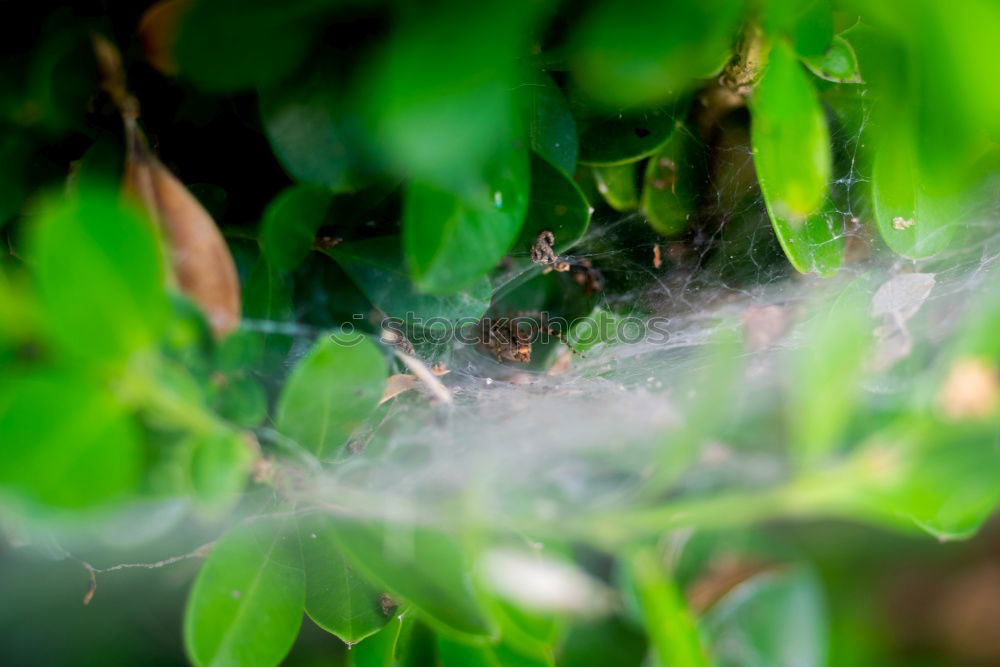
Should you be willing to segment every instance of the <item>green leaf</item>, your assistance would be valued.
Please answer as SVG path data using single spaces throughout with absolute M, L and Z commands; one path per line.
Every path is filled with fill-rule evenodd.
M 392 608 L 386 614 L 379 599 L 382 592 L 359 575 L 343 556 L 331 521 L 323 515 L 311 515 L 299 519 L 299 534 L 307 584 L 305 610 L 314 622 L 349 645 L 353 645 L 378 632 L 393 618 Z
M 790 38 L 797 54 L 806 57 L 817 57 L 829 47 L 834 36 L 834 27 L 833 14 L 830 0 L 770 0 L 765 3 L 762 20 L 765 31 L 769 36 Z
M 397 169 L 422 181 L 449 188 L 464 182 L 491 160 L 496 151 L 511 140 L 514 115 L 512 96 L 513 64 L 523 51 L 540 3 L 506 3 L 499 0 L 486 1 L 423 7 L 417 20 L 401 20 L 373 64 L 366 85 L 368 114 L 373 120 L 381 144 Z
M 832 165 L 829 132 L 816 93 L 790 48 L 783 42 L 777 42 L 771 53 L 769 63 L 751 101 L 751 137 L 755 168 L 772 224 L 789 261 L 800 272 L 816 271 L 822 275 L 833 273 L 839 265 L 842 257 L 843 240 L 837 232 L 842 222 L 826 201 Z
M 742 14 L 743 3 L 726 0 L 712 0 L 688 3 L 650 3 L 639 0 L 598 3 L 583 19 L 574 36 L 571 58 L 575 79 L 588 95 L 611 106 L 629 107 L 650 105 L 676 98 L 695 86 L 698 78 L 711 76 L 725 61 Z
M 842 439 L 859 398 L 857 387 L 863 373 L 863 364 L 870 346 L 873 324 L 868 312 L 869 295 L 856 284 L 850 284 L 836 295 L 826 295 L 814 303 L 802 332 L 803 346 L 792 354 L 787 405 L 788 433 L 792 456 L 799 464 L 808 467 L 817 465 L 843 444 Z
M 402 663 L 398 660 L 400 651 L 400 644 L 406 641 L 414 623 L 411 613 L 397 614 L 389 619 L 387 625 L 361 643 L 352 647 L 349 655 L 352 667 L 396 667 Z
M 30 500 L 57 507 L 78 507 L 102 503 L 122 496 L 134 488 L 138 480 L 142 457 L 138 430 L 127 410 L 104 387 L 86 382 L 83 378 L 67 374 L 48 373 L 9 379 L 0 386 L 0 485 L 8 487 Z
M 641 208 L 654 230 L 663 235 L 675 235 L 687 229 L 693 216 L 696 188 L 693 179 L 694 164 L 693 136 L 686 126 L 679 123 L 670 137 L 656 153 L 650 157 L 645 169 L 641 202 Z
M 371 181 L 373 171 L 369 158 L 369 151 L 360 138 L 366 136 L 360 118 L 348 106 L 345 95 L 338 82 L 317 76 L 302 80 L 297 80 L 262 90 L 260 94 L 261 117 L 264 129 L 275 155 L 288 174 L 296 180 L 326 188 L 331 192 L 353 192 Z
M 544 658 L 523 654 L 504 644 L 489 646 L 474 645 L 457 641 L 442 635 L 437 635 L 437 649 L 438 663 L 443 667 L 543 667 L 555 665 L 551 658 Z
M 80 357 L 100 359 L 107 362 L 121 361 L 131 353 L 154 344 L 164 329 L 169 311 L 169 305 L 164 286 L 163 260 L 153 226 L 125 203 L 117 192 L 88 189 L 69 199 L 51 201 L 41 209 L 31 234 L 30 247 L 35 264 L 42 314 L 50 336 L 63 349 Z
M 913 134 L 907 131 L 908 125 L 904 122 L 896 126 L 881 128 L 880 141 L 873 160 L 871 190 L 876 221 L 881 235 L 890 249 L 906 257 L 919 258 L 933 255 L 948 246 L 959 227 L 956 206 L 943 196 L 929 192 L 917 165 Z
M 491 164 L 486 178 L 461 192 L 448 191 L 428 184 L 412 183 L 405 196 L 403 219 L 403 243 L 408 267 L 414 283 L 420 291 L 435 294 L 446 294 L 470 287 L 492 269 L 506 253 L 517 237 L 525 218 L 529 196 L 529 165 L 527 152 L 522 148 L 510 148 Z
M 292 646 L 301 624 L 306 584 L 298 543 L 294 533 L 287 531 L 283 520 L 264 518 L 231 529 L 215 544 L 209 557 L 198 574 L 188 599 L 184 619 L 184 636 L 187 653 L 196 666 L 213 666 L 266 667 L 279 664 Z
M 213 92 L 226 93 L 276 82 L 294 70 L 304 58 L 322 25 L 317 19 L 325 8 L 333 3 L 328 0 L 290 0 L 283 2 L 243 2 L 239 0 L 196 0 L 183 13 L 176 37 L 175 54 L 180 72 L 200 87 Z
M 567 101 L 559 88 L 546 73 L 536 73 L 528 83 L 522 84 L 517 90 L 517 99 L 525 119 L 524 123 L 530 143 L 531 149 L 567 174 L 573 174 L 575 170 L 579 147 L 576 124 Z
M 604 115 L 579 112 L 577 116 L 580 138 L 580 163 L 589 166 L 612 166 L 636 161 L 653 154 L 667 141 L 676 126 L 675 113 L 681 109 L 681 104 L 666 108 L 658 107 L 646 110 L 633 110 L 613 115 Z
M 801 665 L 821 665 L 826 663 L 826 621 L 822 589 L 814 574 L 801 567 L 760 574 L 742 583 L 732 590 L 706 613 L 703 622 L 709 640 L 714 664 L 723 667 L 791 667 Z
M 467 576 L 469 565 L 461 547 L 451 536 L 422 527 L 385 524 L 374 521 L 336 519 L 335 533 L 344 551 L 358 569 L 387 590 L 415 606 L 425 618 L 440 630 L 465 636 L 491 635 L 491 629 Z
M 259 382 L 249 375 L 223 376 L 221 385 L 216 389 L 214 397 L 215 408 L 222 417 L 242 427 L 253 428 L 260 425 L 267 415 L 267 394 Z
M 849 84 L 858 83 L 864 83 L 860 73 L 857 56 L 851 44 L 839 34 L 833 40 L 829 47 L 821 55 L 802 59 L 805 65 L 815 74 L 821 78 L 832 82 Z
M 223 432 L 200 438 L 195 441 L 191 457 L 191 478 L 194 494 L 198 501 L 211 512 L 221 513 L 235 504 L 246 486 L 254 456 L 247 441 L 237 432 Z
M 560 254 L 575 245 L 584 235 L 588 227 L 591 214 L 589 204 L 580 189 L 571 178 L 540 155 L 531 153 L 531 184 L 530 201 L 524 225 L 515 248 L 527 254 L 541 232 L 551 230 L 555 239 L 554 250 Z
M 994 511 L 1000 499 L 1000 488 L 995 482 L 1000 466 L 1000 460 L 995 445 L 995 426 L 991 424 L 940 421 L 921 415 L 899 421 L 873 436 L 867 446 L 859 452 L 860 469 L 870 475 L 867 500 L 871 508 L 891 525 L 898 527 L 900 523 L 914 524 L 940 540 L 965 539 L 971 537 Z
M 637 209 L 639 196 L 637 184 L 636 166 L 633 162 L 619 165 L 594 167 L 594 177 L 597 189 L 609 206 L 619 211 L 629 211 Z
M 289 271 L 297 267 L 306 257 L 313 248 L 316 232 L 323 223 L 331 204 L 332 196 L 328 190 L 308 185 L 296 185 L 285 189 L 270 203 L 264 213 L 260 235 L 263 252 L 270 265 L 281 271 Z
M 276 367 L 285 358 L 291 347 L 291 337 L 279 331 L 275 325 L 294 320 L 290 280 L 270 265 L 265 255 L 261 254 L 250 269 L 242 288 L 243 316 L 263 326 L 264 330 L 251 332 L 250 337 L 253 363 L 269 368 Z
M 345 334 L 328 336 L 318 341 L 306 357 L 299 362 L 288 378 L 277 404 L 277 429 L 320 458 L 329 457 L 372 412 L 382 394 L 386 377 L 385 363 L 377 347 L 365 337 L 357 334 L 349 336 Z
M 462 319 L 479 320 L 489 307 L 491 296 L 491 287 L 488 279 L 484 277 L 477 281 L 468 289 L 449 296 L 428 295 L 417 292 L 405 271 L 399 236 L 377 238 L 341 244 L 324 251 L 336 260 L 344 271 L 372 303 L 389 316 L 405 320 L 408 313 L 413 313 L 413 318 L 425 321 L 435 318 L 444 318 L 450 321 Z
M 18 213 L 30 187 L 24 166 L 30 158 L 33 148 L 31 143 L 23 133 L 5 132 L 0 139 L 0 186 L 0 227 Z
M 709 664 L 702 647 L 695 622 L 684 601 L 683 593 L 667 574 L 665 561 L 655 548 L 645 547 L 637 550 L 627 558 L 627 570 L 635 590 L 645 626 L 661 665 L 688 665 L 692 667 Z

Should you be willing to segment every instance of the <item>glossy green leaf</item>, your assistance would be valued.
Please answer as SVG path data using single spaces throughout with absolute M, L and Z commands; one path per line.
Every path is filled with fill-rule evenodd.
M 958 219 L 956 207 L 944 197 L 928 191 L 917 164 L 913 135 L 906 131 L 907 124 L 903 123 L 899 126 L 882 128 L 880 142 L 873 159 L 871 191 L 877 225 L 883 239 L 892 250 L 906 257 L 917 258 L 933 255 L 948 246 L 957 231 Z
M 520 106 L 532 150 L 567 174 L 572 174 L 575 170 L 579 147 L 576 124 L 567 101 L 559 88 L 546 73 L 538 73 L 527 82 L 521 85 L 517 91 L 517 99 Z
M 742 14 L 743 3 L 729 0 L 715 0 L 692 3 L 650 3 L 639 0 L 598 3 L 583 19 L 574 36 L 572 62 L 575 78 L 588 95 L 611 106 L 631 107 L 655 104 L 678 97 L 696 85 L 697 78 L 710 76 L 725 60 Z
M 317 231 L 324 221 L 331 203 L 332 195 L 325 189 L 307 185 L 296 185 L 283 190 L 268 206 L 264 213 L 260 234 L 263 251 L 270 265 L 281 271 L 288 271 L 297 267 L 305 258 L 312 249 Z
M 299 519 L 298 524 L 307 584 L 305 608 L 307 613 L 316 624 L 335 635 L 349 645 L 355 644 L 381 630 L 393 616 L 394 607 L 383 608 L 380 597 L 383 592 L 363 578 L 350 564 L 342 554 L 330 520 L 322 515 L 314 514 Z
M 607 204 L 616 210 L 624 212 L 637 209 L 639 196 L 637 184 L 636 166 L 633 162 L 619 165 L 594 167 L 594 177 L 597 189 Z
M 868 314 L 869 297 L 860 285 L 851 284 L 838 293 L 817 300 L 809 311 L 802 332 L 803 346 L 793 354 L 789 366 L 792 370 L 787 401 L 788 436 L 793 458 L 802 466 L 815 466 L 844 445 L 842 438 L 847 429 L 849 420 L 860 399 L 857 388 L 871 342 L 872 321 Z
M 627 558 L 627 568 L 636 593 L 645 626 L 661 665 L 689 665 L 693 667 L 709 664 L 702 646 L 694 618 L 687 608 L 682 592 L 668 575 L 664 559 L 655 548 L 648 547 L 637 550 Z
M 196 497 L 203 506 L 213 510 L 227 509 L 236 502 L 247 484 L 254 455 L 250 445 L 243 436 L 235 432 L 225 432 L 198 439 L 195 443 L 191 458 L 191 473 L 192 487 Z
M 197 665 L 255 667 L 278 665 L 292 646 L 301 624 L 306 582 L 296 535 L 279 519 L 260 519 L 232 529 L 219 539 L 195 580 L 187 602 L 184 619 L 184 639 L 188 656 Z
M 515 250 L 527 254 L 541 232 L 550 230 L 555 238 L 554 249 L 557 253 L 564 252 L 576 244 L 586 232 L 591 218 L 590 206 L 579 187 L 569 176 L 540 155 L 531 153 L 531 187 L 529 208 Z
M 801 665 L 821 665 L 826 663 L 826 618 L 822 589 L 815 575 L 801 568 L 762 573 L 738 585 L 708 611 L 703 621 L 714 664 L 723 667 L 791 667 Z
M 304 58 L 322 24 L 318 19 L 325 7 L 333 4 L 327 0 L 291 0 L 287 2 L 244 2 L 240 0 L 196 0 L 183 13 L 177 32 L 174 52 L 181 74 L 206 90 L 224 93 L 276 82 L 294 70 Z
M 41 504 L 62 507 L 77 507 L 97 504 L 121 497 L 134 488 L 138 480 L 142 457 L 138 430 L 127 410 L 102 386 L 89 383 L 74 375 L 54 373 L 7 379 L 0 387 L 0 485 Z
M 30 238 L 31 254 L 37 265 L 36 272 L 43 317 L 51 337 L 65 350 L 81 357 L 98 358 L 108 362 L 118 361 L 135 351 L 153 344 L 163 331 L 169 310 L 164 284 L 164 273 L 162 256 L 153 227 L 114 192 L 101 190 L 82 191 L 73 198 L 49 202 L 39 213 Z
M 655 231 L 663 235 L 675 235 L 685 230 L 690 223 L 694 210 L 696 186 L 693 181 L 694 161 L 693 137 L 686 126 L 678 124 L 671 136 L 649 160 L 645 168 L 640 208 Z
M 591 166 L 609 166 L 633 162 L 653 154 L 670 136 L 676 125 L 675 114 L 681 106 L 670 107 L 624 112 L 614 115 L 606 115 L 578 112 L 577 117 L 580 139 L 580 163 Z
M 461 635 L 481 636 L 491 634 L 491 628 L 467 577 L 468 562 L 459 543 L 448 535 L 420 527 L 385 524 L 373 521 L 337 519 L 335 533 L 343 549 L 357 569 L 390 592 L 407 601 L 439 629 Z
M 860 71 L 857 56 L 851 44 L 839 34 L 821 55 L 803 59 L 803 61 L 812 72 L 823 79 L 837 83 L 864 83 Z
M 324 251 L 336 260 L 350 278 L 373 304 L 389 316 L 405 320 L 408 313 L 413 313 L 412 319 L 426 321 L 435 318 L 444 318 L 450 321 L 465 319 L 479 320 L 490 305 L 491 289 L 488 279 L 482 278 L 474 283 L 468 289 L 449 296 L 434 296 L 417 292 L 405 271 L 399 237 L 392 236 L 340 244 Z
M 522 148 L 508 149 L 492 163 L 486 178 L 460 193 L 441 189 L 432 185 L 417 183 L 411 184 L 405 196 L 403 219 L 403 245 L 409 271 L 417 288 L 425 293 L 446 294 L 472 286 L 496 265 L 515 241 L 524 222 L 529 200 L 529 165 L 527 152 Z
M 752 129 L 751 137 L 755 168 L 771 221 L 782 247 L 793 266 L 801 272 L 815 271 L 824 275 L 833 273 L 841 262 L 843 242 L 838 232 L 842 222 L 826 203 L 832 164 L 829 131 L 815 91 L 792 51 L 784 42 L 778 42 L 772 50 L 769 63 L 751 101 Z
M 263 126 L 274 153 L 288 174 L 296 180 L 326 188 L 332 192 L 353 192 L 373 179 L 367 147 L 363 144 L 364 128 L 357 114 L 347 107 L 348 102 L 339 82 L 318 76 L 303 80 L 296 80 L 262 90 L 260 94 L 260 107 Z
M 375 344 L 360 334 L 330 334 L 317 342 L 309 353 L 296 366 L 287 380 L 278 402 L 276 419 L 278 430 L 321 459 L 330 456 L 345 442 L 347 438 L 373 411 L 383 391 L 386 375 L 385 361 Z

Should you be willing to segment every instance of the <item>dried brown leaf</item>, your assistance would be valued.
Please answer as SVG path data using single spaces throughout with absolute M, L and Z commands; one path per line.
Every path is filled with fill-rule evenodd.
M 238 326 L 241 312 L 240 287 L 234 261 L 216 223 L 201 204 L 149 149 L 144 136 L 135 124 L 126 121 L 129 143 L 125 169 L 124 189 L 137 199 L 159 226 L 166 241 L 174 276 L 180 289 L 202 308 L 217 338 L 222 337 Z

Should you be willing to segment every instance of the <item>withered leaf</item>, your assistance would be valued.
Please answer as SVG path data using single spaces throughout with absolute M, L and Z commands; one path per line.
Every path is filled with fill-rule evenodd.
M 126 120 L 128 147 L 123 184 L 126 192 L 137 198 L 158 225 L 164 235 L 174 276 L 181 290 L 202 308 L 217 338 L 221 338 L 238 326 L 241 312 L 240 287 L 235 265 L 229 250 L 214 220 L 200 203 L 151 151 L 141 131 L 133 121 Z

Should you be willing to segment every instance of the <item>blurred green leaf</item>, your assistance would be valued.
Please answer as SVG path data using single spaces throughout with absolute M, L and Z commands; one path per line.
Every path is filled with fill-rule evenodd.
M 533 152 L 531 156 L 531 181 L 529 206 L 515 249 L 527 254 L 542 231 L 551 231 L 555 239 L 554 249 L 556 253 L 564 252 L 575 245 L 585 235 L 590 219 L 590 207 L 582 192 L 569 176 L 540 155 Z
M 307 79 L 289 82 L 262 90 L 260 94 L 261 117 L 265 132 L 278 159 L 288 174 L 297 180 L 326 188 L 332 192 L 352 192 L 365 185 L 372 179 L 373 168 L 369 163 L 369 151 L 362 141 L 366 136 L 361 119 L 348 106 L 350 97 L 337 88 L 342 85 L 330 78 L 314 76 Z
M 368 115 L 373 119 L 383 150 L 400 171 L 439 187 L 454 188 L 474 177 L 513 136 L 514 111 L 511 93 L 515 60 L 522 51 L 541 3 L 489 1 L 428 6 L 400 21 L 384 48 L 376 57 L 366 82 Z
M 503 644 L 492 646 L 482 646 L 463 643 L 442 635 L 437 636 L 437 649 L 438 661 L 441 667 L 540 667 L 551 666 L 555 664 L 551 659 L 540 658 L 520 653 Z
M 490 305 L 491 289 L 489 282 L 485 277 L 476 282 L 468 289 L 449 296 L 426 295 L 417 292 L 405 272 L 399 236 L 377 238 L 336 245 L 325 252 L 335 259 L 351 279 L 375 306 L 390 316 L 405 320 L 408 313 L 412 313 L 414 318 L 424 321 L 442 317 L 450 321 L 461 319 L 480 319 Z
M 649 160 L 645 168 L 641 204 L 641 208 L 653 229 L 664 235 L 675 235 L 685 230 L 690 223 L 694 209 L 696 189 L 693 181 L 694 161 L 692 144 L 693 136 L 685 125 L 678 124 L 671 136 Z
M 288 271 L 297 267 L 313 248 L 316 232 L 323 223 L 332 201 L 332 194 L 324 189 L 308 185 L 295 185 L 284 190 L 270 203 L 264 213 L 260 234 L 262 248 L 269 265 L 281 271 Z
M 804 57 L 817 57 L 824 53 L 830 45 L 834 35 L 834 19 L 830 0 L 769 0 L 764 3 L 763 24 L 766 32 L 770 35 L 778 37 L 783 36 L 789 37 L 796 53 Z
M 220 416 L 242 427 L 252 428 L 261 425 L 267 414 L 267 395 L 260 383 L 252 377 L 247 375 L 235 375 L 223 377 L 221 386 L 217 387 L 214 393 L 214 405 Z
M 787 401 L 788 436 L 793 458 L 806 467 L 817 465 L 840 446 L 851 415 L 859 400 L 857 388 L 870 345 L 874 324 L 868 313 L 868 295 L 858 284 L 850 284 L 836 295 L 826 295 L 814 303 L 801 332 L 803 346 L 792 354 L 789 366 L 791 370 Z
M 288 353 L 291 347 L 291 338 L 280 330 L 281 323 L 293 321 L 293 309 L 290 280 L 274 268 L 262 253 L 251 268 L 242 287 L 243 314 L 245 318 L 256 321 L 254 329 L 249 335 L 251 358 L 247 360 L 256 365 L 271 368 L 278 366 Z
M 400 644 L 405 642 L 414 623 L 413 614 L 405 613 L 393 615 L 382 629 L 370 636 L 363 642 L 351 648 L 350 656 L 350 664 L 354 667 L 395 667 L 404 663 L 399 660 Z
M 387 373 L 384 359 L 375 344 L 360 334 L 336 333 L 320 339 L 290 374 L 278 401 L 276 423 L 280 431 L 320 458 L 329 457 L 372 412 L 382 394 Z
M 678 97 L 694 87 L 698 78 L 706 78 L 718 71 L 728 58 L 733 37 L 742 14 L 743 3 L 731 0 L 714 0 L 695 3 L 650 3 L 639 0 L 598 3 L 585 15 L 574 36 L 571 58 L 575 77 L 587 94 L 609 106 L 631 107 L 655 104 Z
M 115 193 L 95 190 L 83 192 L 72 198 L 50 201 L 38 214 L 30 239 L 31 254 L 35 262 L 43 318 L 50 336 L 63 349 L 79 357 L 99 359 L 106 362 L 119 362 L 133 352 L 152 345 L 164 330 L 169 310 L 164 284 L 163 259 L 153 227 Z
M 297 538 L 281 519 L 263 518 L 230 530 L 215 544 L 209 557 L 199 572 L 189 595 L 184 620 L 185 646 L 189 657 L 197 665 L 263 667 L 279 664 L 292 646 L 301 624 L 306 584 Z
M 924 179 L 918 168 L 912 134 L 907 132 L 908 125 L 904 121 L 897 126 L 880 128 L 880 137 L 873 161 L 871 191 L 876 222 L 882 237 L 892 250 L 906 257 L 917 258 L 930 256 L 948 246 L 958 227 L 957 208 L 943 196 L 929 193 L 925 186 Z
M 759 574 L 735 587 L 705 614 L 703 624 L 715 665 L 722 667 L 787 667 L 825 664 L 826 650 L 826 617 L 822 589 L 814 574 L 802 567 Z
M 335 533 L 344 551 L 358 569 L 387 590 L 415 606 L 437 629 L 465 636 L 491 635 L 492 629 L 468 580 L 468 563 L 459 542 L 446 534 L 417 526 L 406 526 L 359 520 L 337 519 Z
M 567 101 L 559 88 L 548 74 L 541 72 L 536 74 L 526 83 L 521 84 L 517 91 L 517 100 L 525 118 L 524 122 L 532 151 L 569 175 L 575 171 L 579 147 L 576 124 Z
M 219 93 L 227 93 L 276 82 L 293 71 L 305 57 L 322 25 L 321 17 L 325 9 L 334 3 L 329 0 L 290 0 L 279 2 L 272 0 L 196 0 L 183 12 L 177 32 L 174 51 L 181 74 L 206 90 Z
M 36 502 L 57 507 L 78 507 L 103 503 L 123 496 L 136 486 L 142 461 L 139 432 L 127 410 L 105 388 L 68 373 L 38 373 L 25 377 L 8 377 L 0 386 L 0 484 Z
M 851 44 L 838 34 L 827 49 L 820 55 L 803 59 L 804 64 L 815 74 L 823 79 L 837 83 L 864 83 L 860 71 L 857 56 Z
M 22 133 L 5 132 L 0 139 L 0 184 L 0 228 L 18 213 L 28 193 L 30 186 L 26 167 L 26 163 L 30 158 L 33 147 L 30 141 Z
M 708 664 L 694 620 L 687 608 L 682 592 L 669 577 L 664 560 L 655 548 L 646 547 L 638 549 L 627 557 L 627 568 L 636 593 L 646 629 L 661 665 L 688 665 L 695 667 Z
M 211 511 L 220 512 L 229 508 L 237 502 L 248 481 L 251 464 L 254 457 L 249 444 L 237 432 L 223 432 L 195 439 L 191 459 L 191 481 L 195 496 L 202 505 Z
M 826 203 L 832 160 L 829 134 L 823 112 L 809 80 L 789 47 L 783 42 L 777 42 L 772 50 L 768 65 L 751 101 L 753 154 L 759 182 L 774 229 L 790 262 L 800 272 L 816 271 L 822 275 L 830 274 L 840 265 L 844 242 L 837 231 L 842 223 Z
M 491 164 L 487 178 L 470 189 L 461 193 L 443 190 L 429 184 L 411 183 L 405 197 L 403 219 L 403 246 L 410 274 L 418 290 L 433 294 L 446 294 L 470 287 L 496 265 L 516 239 L 524 221 L 529 201 L 529 167 L 527 151 L 522 148 L 510 148 Z
M 314 514 L 299 519 L 298 524 L 307 584 L 305 608 L 308 615 L 319 626 L 335 635 L 350 646 L 378 632 L 393 618 L 394 608 L 383 609 L 380 599 L 380 591 L 357 573 L 342 554 L 334 533 L 332 522 L 325 516 Z
M 594 166 L 593 171 L 597 189 L 607 204 L 616 210 L 624 212 L 634 210 L 638 207 L 639 197 L 637 182 L 637 166 L 633 163 L 607 166 Z
M 592 665 L 614 665 L 624 667 L 638 667 L 643 664 L 647 649 L 645 636 L 626 625 L 617 617 L 612 616 L 596 621 L 583 621 L 573 625 L 561 646 L 558 661 L 559 667 L 588 667 Z

